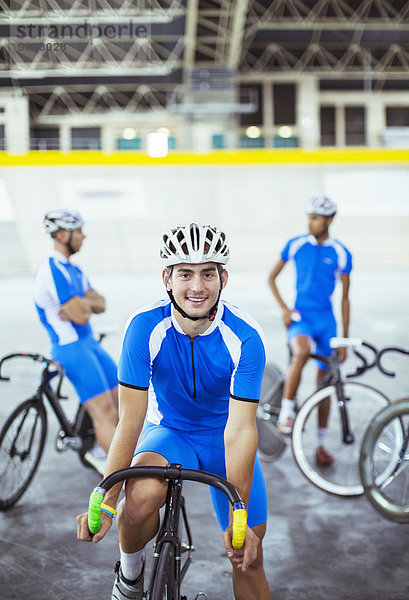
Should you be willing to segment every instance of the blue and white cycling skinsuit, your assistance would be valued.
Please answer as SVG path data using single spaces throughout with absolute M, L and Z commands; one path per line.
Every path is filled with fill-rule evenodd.
M 115 362 L 94 338 L 90 323 L 79 325 L 71 321 L 63 321 L 59 315 L 62 305 L 75 296 L 82 298 L 91 287 L 85 274 L 78 266 L 73 264 L 58 250 L 54 250 L 50 256 L 39 266 L 34 278 L 34 295 L 35 305 L 41 322 L 46 329 L 51 341 L 51 353 L 53 358 L 63 366 L 66 374 L 72 383 L 82 403 L 100 394 L 117 387 L 117 368 Z
M 337 240 L 330 238 L 326 239 L 322 244 L 318 244 L 316 238 L 310 234 L 306 234 L 290 239 L 287 243 L 281 253 L 281 259 L 285 262 L 293 259 L 296 270 L 296 294 L 295 309 L 301 314 L 301 320 L 293 323 L 288 330 L 288 338 L 290 342 L 296 336 L 306 335 L 316 342 L 315 352 L 326 356 L 331 356 L 331 349 L 329 343 L 330 338 L 336 336 L 337 329 L 336 322 L 333 312 L 331 299 L 339 274 L 349 274 L 352 269 L 352 256 L 348 249 Z M 328 368 L 325 363 L 317 360 L 319 368 L 324 369 Z
M 149 391 L 148 409 L 144 427 L 135 454 L 146 451 L 159 453 L 169 461 L 179 463 L 185 468 L 202 469 L 225 477 L 224 429 L 228 418 L 230 397 L 240 401 L 258 402 L 265 363 L 265 351 L 261 333 L 256 322 L 245 313 L 221 300 L 215 318 L 207 330 L 193 339 L 185 334 L 175 318 L 173 305 L 167 299 L 139 311 L 129 319 L 125 333 L 118 369 L 119 385 Z M 249 527 L 266 522 L 267 506 L 265 483 L 258 457 L 256 457 L 253 480 L 248 509 Z M 222 530 L 227 528 L 229 520 L 229 502 L 220 491 L 211 488 L 212 501 Z

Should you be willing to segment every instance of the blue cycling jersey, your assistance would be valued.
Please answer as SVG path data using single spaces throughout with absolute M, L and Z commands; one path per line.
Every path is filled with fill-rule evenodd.
M 39 266 L 34 278 L 34 295 L 35 305 L 41 322 L 46 329 L 53 345 L 62 345 L 69 344 L 92 334 L 90 323 L 79 325 L 71 321 L 65 321 L 60 318 L 59 313 L 62 305 L 75 296 L 82 298 L 91 287 L 85 274 L 78 266 L 73 264 L 58 250 L 54 250 L 50 256 Z
M 331 299 L 339 274 L 350 274 L 352 267 L 352 256 L 348 249 L 336 239 L 329 238 L 319 245 L 314 235 L 306 234 L 289 239 L 281 254 L 282 261 L 294 260 L 296 271 L 296 288 L 297 292 L 295 306 L 296 310 L 326 310 L 332 308 Z
M 163 300 L 139 312 L 130 318 L 126 328 L 118 370 L 118 378 L 121 385 L 149 391 L 148 421 L 184 431 L 223 428 L 227 422 L 230 395 L 235 399 L 258 402 L 265 363 L 265 351 L 261 332 L 256 322 L 244 312 L 221 300 L 214 321 L 204 333 L 192 339 L 183 332 L 174 315 L 174 309 L 169 300 Z

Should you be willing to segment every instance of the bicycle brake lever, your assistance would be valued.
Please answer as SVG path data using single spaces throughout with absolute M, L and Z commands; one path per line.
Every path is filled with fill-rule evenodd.
M 345 375 L 346 378 L 352 378 L 360 375 L 366 371 L 367 370 L 366 367 L 357 367 L 356 371 L 352 373 Z

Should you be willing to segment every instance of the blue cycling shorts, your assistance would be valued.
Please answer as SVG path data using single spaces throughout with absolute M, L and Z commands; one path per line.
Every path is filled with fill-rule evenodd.
M 307 336 L 315 342 L 315 353 L 330 357 L 332 353 L 330 346 L 330 338 L 335 337 L 337 332 L 337 327 L 335 318 L 332 310 L 299 310 L 302 320 L 292 323 L 288 330 L 288 340 L 289 342 L 296 337 L 301 336 Z M 321 361 L 317 360 L 318 369 L 327 370 L 328 366 Z
M 145 451 L 158 453 L 166 458 L 168 462 L 181 464 L 183 468 L 200 469 L 213 473 L 222 477 L 226 478 L 224 443 L 224 430 L 210 430 L 190 432 L 180 432 L 160 424 L 158 425 L 146 422 L 142 434 L 141 439 L 136 448 L 135 455 Z M 253 527 L 267 521 L 267 497 L 264 477 L 258 456 L 256 456 L 253 479 L 248 508 L 248 526 Z M 211 498 L 221 530 L 225 531 L 229 524 L 229 502 L 224 493 L 210 486 Z
M 118 383 L 117 376 L 117 365 L 111 357 L 92 336 L 87 336 L 75 342 L 64 345 L 52 345 L 52 355 L 53 359 L 60 363 L 63 367 L 67 376 L 73 385 L 82 404 L 94 397 L 117 387 Z

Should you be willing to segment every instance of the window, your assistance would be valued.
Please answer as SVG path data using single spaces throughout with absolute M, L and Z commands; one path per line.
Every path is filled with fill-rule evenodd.
M 101 132 L 99 127 L 92 128 L 72 128 L 71 132 L 72 144 L 72 150 L 97 150 L 101 149 L 101 142 L 100 138 Z
M 273 121 L 275 125 L 294 125 L 296 122 L 296 89 L 295 84 L 273 84 Z
M 320 106 L 320 142 L 321 146 L 336 146 L 336 127 L 335 106 Z
M 366 141 L 365 112 L 364 106 L 345 106 L 345 139 L 346 145 L 365 145 Z
M 240 86 L 240 104 L 249 104 L 257 95 L 258 100 L 257 104 L 258 104 L 256 111 L 249 113 L 240 113 L 240 126 L 263 125 L 263 109 L 262 88 L 262 84 L 244 84 Z
M 58 127 L 36 127 L 31 130 L 30 135 L 30 150 L 59 150 L 59 131 Z
M 409 107 L 405 106 L 395 106 L 393 107 L 386 107 L 386 127 L 409 127 Z

